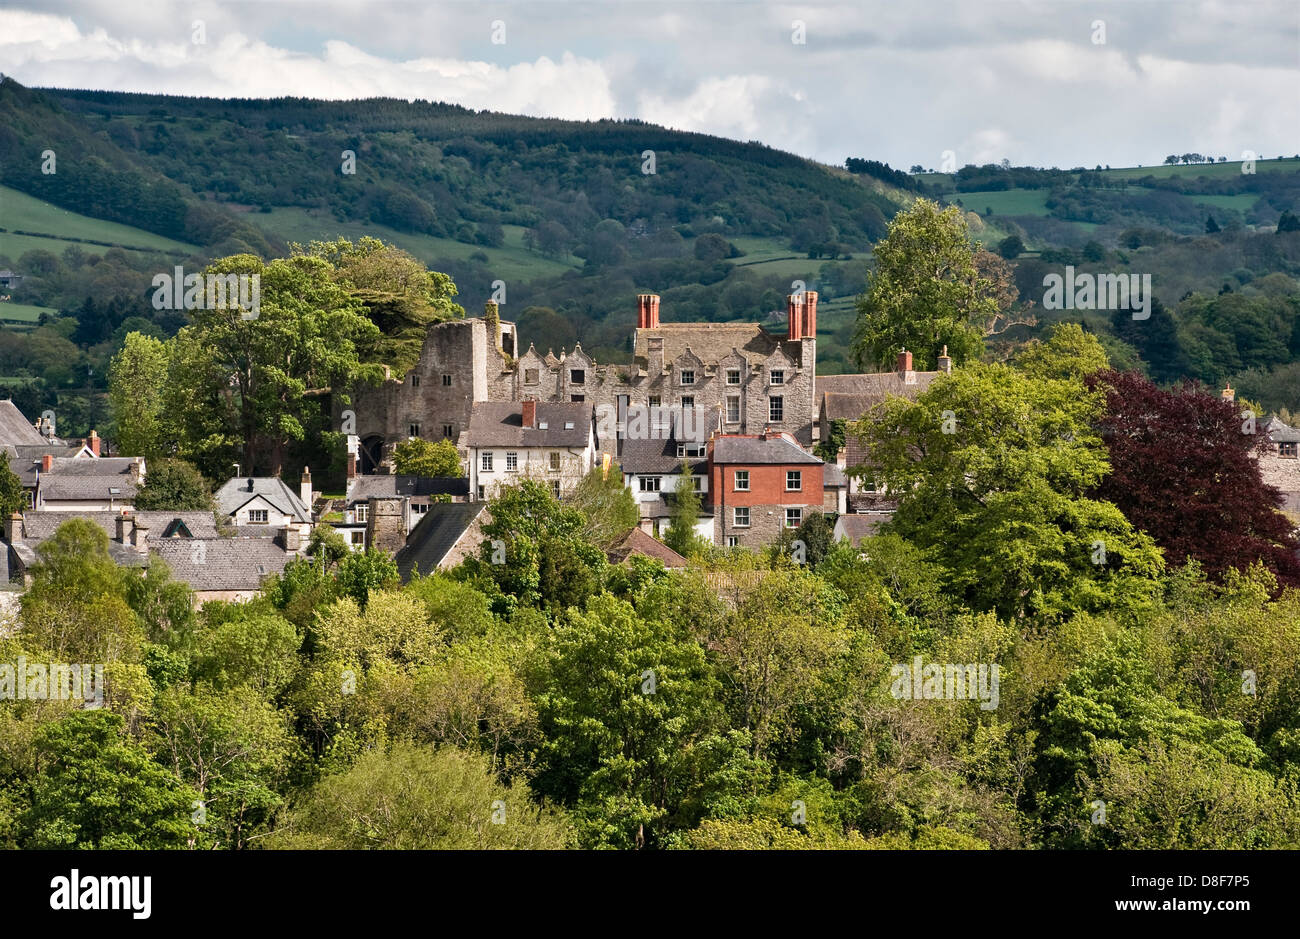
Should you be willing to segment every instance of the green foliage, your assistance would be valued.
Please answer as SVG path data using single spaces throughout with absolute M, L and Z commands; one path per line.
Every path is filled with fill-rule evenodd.
M 830 421 L 830 427 L 825 439 L 819 441 L 813 448 L 814 453 L 825 462 L 829 464 L 835 463 L 846 442 L 846 432 L 847 422 L 842 419 L 835 419 Z
M 671 495 L 670 524 L 664 535 L 664 543 L 685 558 L 703 553 L 708 549 L 708 542 L 696 530 L 702 506 L 702 496 L 695 488 L 690 463 L 684 460 Z
M 584 535 L 591 543 L 602 548 L 609 548 L 639 522 L 639 510 L 631 490 L 623 481 L 622 475 L 616 466 L 611 466 L 608 472 L 598 466 L 590 470 L 579 482 L 568 500 L 568 504 L 580 511 L 586 520 Z
M 214 507 L 211 489 L 207 481 L 194 465 L 182 460 L 164 459 L 146 464 L 147 472 L 144 485 L 139 488 L 134 505 L 141 510 L 194 511 L 212 511 Z
M 7 459 L 0 466 L 0 512 L 5 520 L 15 513 L 21 512 L 27 508 L 27 497 L 20 478 L 12 470 Z
M 165 344 L 156 338 L 136 332 L 127 334 L 122 347 L 112 360 L 109 371 L 109 398 L 115 422 L 118 449 L 124 454 L 145 457 L 148 462 L 165 452 L 164 425 L 165 390 L 168 373 L 168 356 Z
M 410 438 L 395 445 L 393 456 L 394 467 L 397 474 L 424 477 L 459 477 L 464 475 L 459 454 L 454 442 L 446 438 L 433 442 L 420 438 Z
M 398 580 L 398 570 L 396 564 L 388 553 L 373 547 L 363 552 L 351 552 L 337 564 L 336 580 L 340 594 L 351 597 L 359 606 L 364 608 L 372 591 L 394 583 Z

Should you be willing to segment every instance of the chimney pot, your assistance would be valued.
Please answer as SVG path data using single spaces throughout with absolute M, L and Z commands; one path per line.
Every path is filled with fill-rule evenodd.
M 801 338 L 816 339 L 816 315 L 818 299 L 818 293 L 814 291 L 805 291 L 801 327 Z
M 947 347 L 945 343 L 938 358 L 938 371 L 945 373 L 951 373 L 952 369 L 952 360 L 947 351 Z

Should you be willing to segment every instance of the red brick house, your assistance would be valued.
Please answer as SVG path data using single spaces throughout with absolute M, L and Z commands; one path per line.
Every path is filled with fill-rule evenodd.
M 789 433 L 766 432 L 758 435 L 717 435 L 708 444 L 708 505 L 715 514 L 715 543 L 724 546 L 758 547 L 776 540 L 783 529 L 797 527 L 810 512 L 822 512 L 824 508 L 824 463 L 803 449 Z

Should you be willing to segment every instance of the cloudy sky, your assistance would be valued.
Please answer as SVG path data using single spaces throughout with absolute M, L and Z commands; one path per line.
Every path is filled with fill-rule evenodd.
M 1151 165 L 1169 153 L 1198 152 L 1237 160 L 1246 149 L 1267 157 L 1300 152 L 1300 0 L 1126 0 L 1120 3 L 997 0 L 785 3 L 760 0 L 639 0 L 495 2 L 480 0 L 353 0 L 348 3 L 289 1 L 167 3 L 160 0 L 0 0 L 0 71 L 28 85 L 217 96 L 393 97 L 449 101 L 476 108 L 579 119 L 626 117 L 768 144 L 834 164 L 850 155 L 939 168 L 946 150 L 961 164 L 1007 160 L 1030 165 Z

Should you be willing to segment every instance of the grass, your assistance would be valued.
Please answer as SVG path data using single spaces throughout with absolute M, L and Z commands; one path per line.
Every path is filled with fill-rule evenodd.
M 555 276 L 581 267 L 581 260 L 571 256 L 566 259 L 548 259 L 523 247 L 524 228 L 517 226 L 504 226 L 505 238 L 501 248 L 493 248 L 467 244 L 451 239 L 399 232 L 386 226 L 358 221 L 338 221 L 332 214 L 295 207 L 279 207 L 268 213 L 251 213 L 248 220 L 288 241 L 306 244 L 313 240 L 327 240 L 342 236 L 354 240 L 367 235 L 395 244 L 435 269 L 439 259 L 468 260 L 474 253 L 481 252 L 489 257 L 488 266 L 494 274 L 506 280 L 528 281 L 547 276 Z
M 1032 190 L 1024 189 L 1001 191 L 980 191 L 954 194 L 954 198 L 960 199 L 963 207 L 983 216 L 986 208 L 991 208 L 994 215 L 1016 215 L 1045 216 L 1049 214 L 1045 203 L 1049 195 L 1049 190 L 1043 189 Z
M 58 253 L 70 245 L 77 245 L 89 254 L 102 254 L 106 249 L 105 244 L 90 244 L 85 242 L 101 242 L 133 251 L 193 253 L 198 250 L 196 246 L 122 224 L 89 217 L 47 203 L 17 190 L 0 186 L 0 227 L 7 230 L 0 234 L 0 252 L 15 260 L 27 250 L 42 249 Z M 38 237 L 14 234 L 19 231 L 54 237 Z
M 48 313 L 52 315 L 57 315 L 58 311 L 52 308 L 13 303 L 4 301 L 0 306 L 0 321 L 16 321 L 35 324 L 42 313 Z
M 1251 209 L 1259 197 L 1257 193 L 1243 193 L 1234 195 L 1205 195 L 1187 196 L 1197 204 L 1215 208 L 1233 209 L 1244 214 Z

